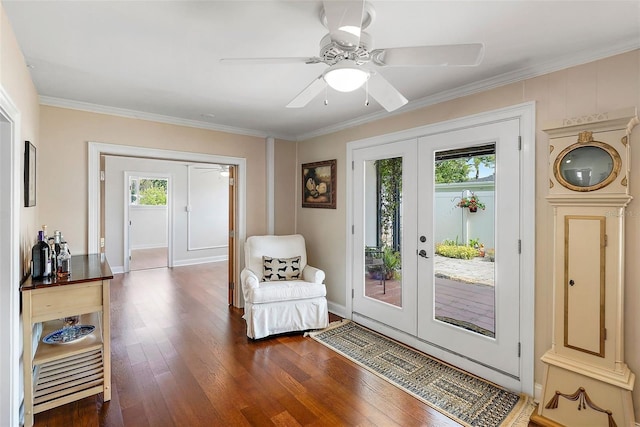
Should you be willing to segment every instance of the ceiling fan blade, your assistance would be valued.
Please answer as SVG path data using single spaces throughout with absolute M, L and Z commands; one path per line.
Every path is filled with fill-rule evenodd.
M 473 43 L 471 44 L 442 45 L 411 47 L 405 47 L 382 49 L 377 49 L 371 52 L 374 64 L 381 66 L 478 66 L 484 57 L 484 45 L 481 43 Z
M 364 6 L 364 0 L 353 0 L 349 1 L 333 0 L 324 0 L 323 3 L 327 27 L 330 33 L 332 41 L 338 43 L 341 47 L 354 49 L 358 47 L 360 39 Z
M 389 112 L 396 110 L 406 104 L 409 101 L 387 81 L 383 76 L 378 73 L 372 73 L 368 81 L 368 92 L 373 98 Z
M 327 85 L 322 75 L 320 75 L 291 101 L 286 107 L 289 108 L 301 108 L 305 106 L 323 90 Z
M 275 57 L 273 58 L 224 58 L 220 59 L 220 63 L 227 64 L 240 64 L 244 65 L 261 64 L 285 64 L 300 63 L 313 64 L 323 62 L 317 57 Z

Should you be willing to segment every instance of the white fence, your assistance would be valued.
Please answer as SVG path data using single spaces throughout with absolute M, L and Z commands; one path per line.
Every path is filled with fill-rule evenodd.
M 494 248 L 495 244 L 495 194 L 494 190 L 495 186 L 493 181 L 486 182 L 473 182 L 449 184 L 437 184 L 435 190 L 434 213 L 435 229 L 434 243 L 439 243 L 446 239 L 456 241 L 461 244 L 467 244 L 470 239 L 477 239 L 488 249 Z M 462 197 L 468 197 L 472 191 L 486 207 L 485 210 L 478 209 L 474 214 L 467 209 L 456 206 Z

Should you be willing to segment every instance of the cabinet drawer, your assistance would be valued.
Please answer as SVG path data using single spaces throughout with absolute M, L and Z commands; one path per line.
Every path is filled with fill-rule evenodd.
M 31 291 L 31 300 L 32 320 L 34 323 L 52 319 L 93 312 L 101 310 L 103 302 L 103 292 L 102 283 L 85 283 L 60 287 L 44 288 Z

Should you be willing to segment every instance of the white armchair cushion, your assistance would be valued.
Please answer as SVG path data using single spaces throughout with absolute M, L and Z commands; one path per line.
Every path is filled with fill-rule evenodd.
M 262 282 L 258 287 L 249 289 L 246 296 L 254 304 L 268 303 L 275 302 L 297 300 L 326 296 L 326 288 L 324 284 L 311 283 L 294 279 L 293 281 L 282 281 Z

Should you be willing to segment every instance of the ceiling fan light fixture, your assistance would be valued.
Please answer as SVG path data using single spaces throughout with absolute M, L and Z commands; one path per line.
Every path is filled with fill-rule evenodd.
M 349 26 L 345 26 L 339 27 L 339 30 L 349 33 L 358 37 L 362 36 L 361 35 L 361 28 L 356 26 L 352 26 L 348 25 Z
M 323 78 L 330 87 L 341 92 L 351 92 L 359 88 L 367 81 L 370 76 L 370 72 L 367 70 L 359 66 L 352 60 L 344 60 L 327 69 L 323 74 Z

